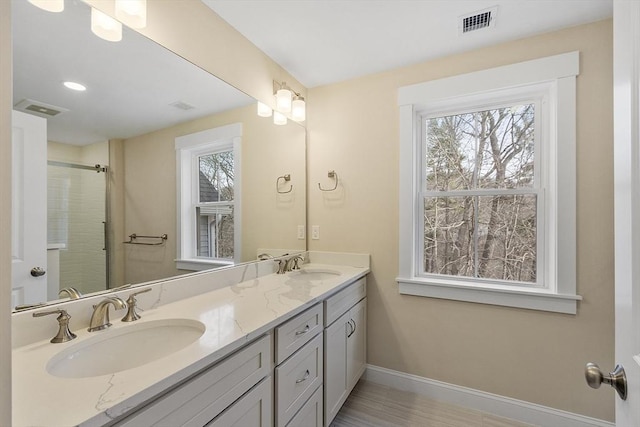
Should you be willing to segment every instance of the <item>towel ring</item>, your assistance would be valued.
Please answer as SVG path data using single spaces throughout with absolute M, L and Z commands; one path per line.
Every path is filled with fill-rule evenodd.
M 337 189 L 338 183 L 338 177 L 337 173 L 333 170 L 332 170 L 330 171 L 329 171 L 327 177 L 335 179 L 334 187 L 332 188 L 326 188 L 328 189 L 322 188 L 322 187 L 320 183 L 318 183 L 318 188 L 322 191 L 328 192 L 330 191 L 334 191 Z
M 290 188 L 286 191 L 280 191 L 279 187 L 280 185 L 280 179 L 284 180 L 285 183 L 290 181 L 291 179 L 290 174 L 286 174 L 277 178 L 276 185 L 276 189 L 278 194 L 286 194 L 291 192 L 294 185 L 290 184 Z

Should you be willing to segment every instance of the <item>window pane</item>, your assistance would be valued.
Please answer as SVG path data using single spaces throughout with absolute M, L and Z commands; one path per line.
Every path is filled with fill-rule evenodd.
M 426 187 L 428 191 L 446 191 L 479 188 L 532 188 L 534 181 L 534 104 L 526 104 L 469 113 L 426 119 Z
M 223 201 L 232 201 L 234 198 L 233 190 L 234 186 L 234 160 L 232 151 L 227 151 L 207 155 L 199 157 L 199 203 Z
M 424 268 L 426 273 L 431 273 L 474 277 L 473 235 L 475 210 L 473 197 L 430 197 L 425 199 L 424 224 Z
M 479 167 L 477 183 L 477 188 L 532 188 L 534 183 L 534 104 L 528 104 L 479 112 L 475 113 L 476 120 L 479 124 L 478 143 L 478 160 Z
M 196 207 L 197 233 L 197 246 L 196 250 L 197 256 L 202 257 L 221 259 L 234 259 L 234 223 L 233 206 L 226 204 L 219 204 L 214 206 L 206 206 Z
M 537 225 L 536 221 L 537 201 L 537 195 L 512 195 L 508 196 L 478 196 L 478 270 L 477 277 L 483 278 L 536 283 L 536 255 Z
M 430 191 L 440 191 L 470 189 L 472 185 L 476 143 L 473 137 L 473 133 L 469 127 L 473 125 L 473 114 L 464 114 L 462 115 L 450 116 L 428 119 L 426 129 L 427 134 L 426 147 L 426 188 Z

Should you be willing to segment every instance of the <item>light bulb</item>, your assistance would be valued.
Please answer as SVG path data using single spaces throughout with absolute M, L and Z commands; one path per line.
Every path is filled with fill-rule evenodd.
M 272 113 L 272 109 L 267 105 L 259 101 L 257 103 L 257 112 L 258 116 L 263 117 L 271 117 Z
M 51 12 L 62 12 L 64 9 L 64 0 L 27 0 L 32 4 L 44 10 Z
M 109 41 L 120 41 L 122 38 L 122 24 L 116 20 L 96 9 L 92 7 L 91 12 L 91 29 L 94 34 L 103 39 Z
M 115 14 L 118 19 L 125 24 L 133 28 L 138 28 L 138 29 L 146 27 L 147 15 L 147 0 L 115 0 Z
M 300 96 L 296 96 L 292 103 L 292 119 L 296 121 L 305 121 L 306 117 L 306 107 L 304 99 Z
M 277 125 L 286 125 L 287 123 L 287 117 L 283 114 L 277 111 L 273 111 L 273 123 Z
M 291 112 L 292 104 L 292 94 L 290 90 L 286 89 L 279 89 L 276 93 L 276 109 L 282 113 L 286 113 Z

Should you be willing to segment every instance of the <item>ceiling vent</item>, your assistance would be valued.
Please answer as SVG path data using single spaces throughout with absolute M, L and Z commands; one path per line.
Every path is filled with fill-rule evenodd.
M 485 28 L 491 28 L 495 26 L 495 21 L 497 10 L 497 6 L 459 17 L 459 34 L 465 34 Z
M 46 103 L 29 99 L 25 99 L 14 106 L 16 110 L 35 115 L 46 118 L 54 117 L 62 113 L 67 112 L 70 110 L 61 107 Z
M 191 110 L 196 108 L 195 106 L 190 104 L 183 101 L 177 101 L 170 104 L 169 105 L 182 110 L 186 111 Z

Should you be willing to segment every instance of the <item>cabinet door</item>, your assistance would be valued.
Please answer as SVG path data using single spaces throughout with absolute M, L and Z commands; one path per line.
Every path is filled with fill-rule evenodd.
M 347 390 L 350 392 L 363 374 L 366 367 L 366 297 L 348 311 L 350 316 L 349 321 L 353 327 L 347 329 L 350 331 L 347 340 L 347 357 L 346 361 L 347 379 Z
M 325 405 L 325 426 L 329 425 L 346 399 L 348 393 L 347 388 L 347 336 L 351 329 L 348 323 L 351 314 L 348 311 L 329 327 L 325 329 L 324 336 L 325 360 L 325 379 L 324 383 Z

